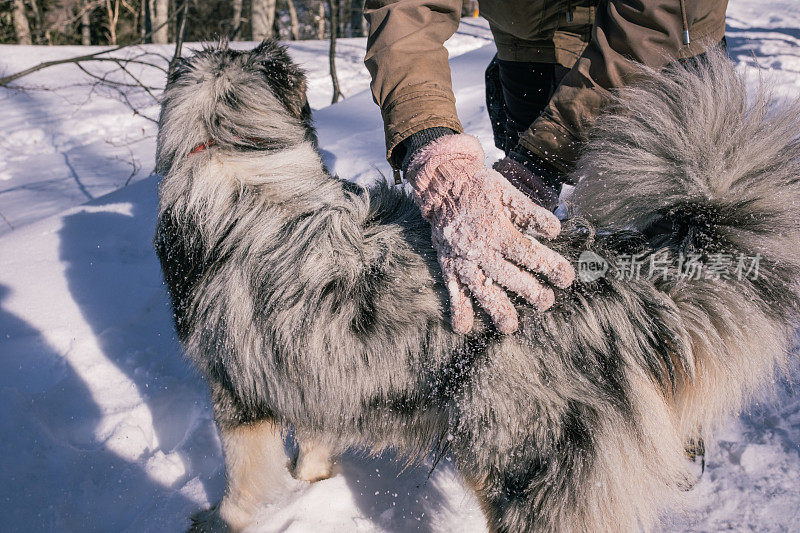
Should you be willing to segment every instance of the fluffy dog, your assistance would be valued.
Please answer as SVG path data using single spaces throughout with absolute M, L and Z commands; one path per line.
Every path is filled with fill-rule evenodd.
M 617 531 L 648 527 L 695 482 L 684 447 L 738 409 L 785 362 L 794 338 L 800 271 L 800 154 L 798 106 L 772 112 L 767 97 L 746 98 L 745 84 L 724 56 L 713 53 L 698 66 L 657 72 L 643 69 L 637 87 L 622 91 L 615 107 L 601 119 L 576 171 L 570 216 L 552 247 L 573 261 L 588 258 L 601 265 L 559 295 L 554 308 L 543 315 L 517 301 L 521 329 L 514 335 L 499 335 L 482 315 L 472 335 L 456 335 L 449 326 L 446 292 L 430 241 L 431 230 L 408 195 L 380 184 L 368 191 L 328 174 L 318 154 L 305 96 L 305 77 L 279 45 L 267 41 L 248 53 L 214 45 L 181 62 L 169 80 L 160 119 L 156 168 L 162 176 L 156 246 L 174 308 L 176 328 L 185 351 L 208 382 L 225 456 L 228 484 L 222 503 L 196 521 L 196 528 L 242 529 L 252 523 L 254 510 L 285 491 L 287 468 L 281 432 L 293 425 L 301 443 L 300 477 L 324 477 L 326 457 L 354 446 L 377 450 L 391 447 L 408 459 L 448 452 L 480 500 L 491 531 Z M 747 271 L 708 273 L 723 257 L 749 261 Z M 625 256 L 644 266 L 635 276 L 626 271 Z M 687 274 L 687 265 L 700 262 L 708 268 Z M 658 275 L 641 275 L 658 264 Z

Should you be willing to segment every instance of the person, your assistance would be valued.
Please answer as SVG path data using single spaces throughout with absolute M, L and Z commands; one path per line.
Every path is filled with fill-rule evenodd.
M 561 225 L 552 212 L 589 128 L 611 98 L 612 91 L 633 81 L 639 63 L 655 69 L 701 55 L 724 40 L 726 0 L 481 0 L 480 12 L 489 22 L 498 52 L 486 70 L 487 108 L 491 117 L 495 144 L 507 154 L 491 168 L 485 167 L 483 150 L 477 139 L 464 133 L 456 112 L 445 41 L 458 29 L 462 0 L 366 0 L 364 14 L 370 28 L 365 63 L 372 77 L 371 88 L 384 120 L 388 160 L 397 174 L 401 169 L 414 190 L 414 197 L 432 227 L 433 241 L 449 295 L 453 330 L 465 334 L 473 328 L 474 314 L 471 297 L 488 313 L 500 333 L 513 333 L 518 327 L 518 316 L 505 288 L 520 295 L 541 311 L 554 304 L 553 286 L 566 289 L 574 279 L 574 270 L 568 261 L 536 239 L 556 237 Z

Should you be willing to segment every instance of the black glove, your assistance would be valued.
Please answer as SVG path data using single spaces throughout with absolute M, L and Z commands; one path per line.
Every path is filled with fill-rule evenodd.
M 510 152 L 508 156 L 498 161 L 493 165 L 493 169 L 500 173 L 516 187 L 538 204 L 552 211 L 558 206 L 559 195 L 561 187 L 561 182 L 557 173 L 549 169 L 526 150 L 515 149 Z

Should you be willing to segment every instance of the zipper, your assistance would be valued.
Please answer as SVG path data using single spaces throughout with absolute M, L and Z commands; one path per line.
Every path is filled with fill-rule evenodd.
M 686 12 L 685 0 L 679 0 L 682 21 L 683 27 L 683 32 L 682 36 L 683 40 L 683 45 L 690 45 L 691 41 L 689 29 Z

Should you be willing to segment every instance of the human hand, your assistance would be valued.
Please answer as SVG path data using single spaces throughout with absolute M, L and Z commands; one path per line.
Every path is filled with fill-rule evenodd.
M 549 210 L 534 203 L 496 171 L 485 167 L 483 149 L 475 137 L 459 134 L 443 136 L 418 150 L 408 168 L 407 177 L 414 187 L 415 197 L 426 219 L 431 223 L 433 242 L 451 300 L 451 318 L 453 329 L 459 333 L 468 333 L 473 328 L 474 316 L 470 292 L 487 312 L 500 333 L 513 333 L 518 327 L 517 313 L 509 297 L 500 285 L 520 295 L 542 312 L 554 303 L 554 290 L 545 286 L 525 269 L 541 274 L 557 287 L 567 288 L 574 279 L 574 269 L 565 258 L 538 242 L 534 237 L 554 238 L 560 231 L 560 222 Z

